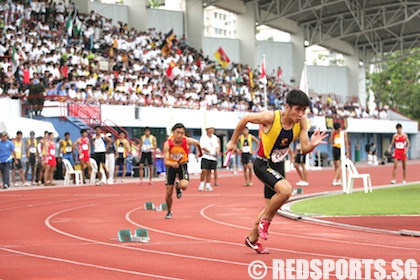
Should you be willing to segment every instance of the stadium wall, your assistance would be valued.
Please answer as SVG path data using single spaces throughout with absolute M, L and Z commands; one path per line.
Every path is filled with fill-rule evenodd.
M 262 41 L 257 41 L 257 48 L 256 65 L 261 65 L 262 57 L 264 54 L 266 58 L 266 64 L 267 74 L 276 76 L 278 67 L 281 67 L 283 72 L 282 74 L 282 78 L 285 83 L 290 84 L 296 85 L 291 79 L 298 81 L 298 77 L 294 77 L 293 56 L 293 44 L 290 42 L 284 42 Z
M 94 12 L 99 14 L 109 19 L 112 19 L 115 25 L 120 21 L 124 23 L 130 22 L 129 21 L 129 10 L 128 12 L 129 7 L 124 5 L 110 4 L 106 4 L 98 2 L 92 2 L 91 4 L 91 8 Z
M 341 66 L 330 66 L 308 65 L 307 68 L 307 72 L 309 89 L 317 93 L 333 93 L 345 97 L 349 96 L 348 88 L 348 68 Z M 352 96 L 359 94 L 353 93 Z
M 0 114 L 0 118 L 13 117 L 20 117 L 22 116 L 20 100 L 16 99 L 4 98 L 0 98 L 0 109 L 1 107 Z
M 174 33 L 179 39 L 183 36 L 184 32 L 184 13 L 180 11 L 174 11 L 158 9 L 147 9 L 146 28 L 155 28 L 156 30 L 166 34 L 172 29 Z
M 237 39 L 222 38 L 208 37 L 203 37 L 203 51 L 204 55 L 209 57 L 211 60 L 215 60 L 214 53 L 221 47 L 222 47 L 226 54 L 232 62 L 235 62 L 240 61 L 240 41 Z

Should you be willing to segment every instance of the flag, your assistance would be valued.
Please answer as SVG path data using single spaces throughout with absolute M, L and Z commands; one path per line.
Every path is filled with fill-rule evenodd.
M 166 35 L 165 33 L 165 37 L 160 47 L 162 54 L 165 56 L 169 55 L 170 52 L 172 48 L 173 41 L 175 37 L 174 33 L 172 28 Z
M 12 73 L 15 74 L 17 70 L 19 64 L 18 55 L 16 49 L 16 48 L 13 44 L 12 53 Z
M 75 18 L 74 27 L 74 33 L 76 36 L 80 34 L 82 26 L 82 22 L 80 21 L 78 17 Z
M 16 22 L 16 27 L 19 28 L 21 27 L 23 20 L 23 16 L 21 16 Z
M 222 48 L 220 47 L 215 53 L 214 55 L 217 60 L 223 68 L 225 68 L 229 65 L 230 61 L 229 57 L 226 54 Z
M 166 69 L 166 73 L 168 77 L 171 81 L 173 81 L 179 73 L 180 70 L 179 69 L 175 63 L 176 62 L 172 61 L 171 62 L 167 70 Z
M 282 80 L 282 72 L 283 72 L 281 67 L 278 67 L 277 76 L 278 83 L 279 82 L 283 81 Z
M 72 37 L 70 36 L 72 36 L 73 26 L 73 20 L 71 16 L 69 14 L 66 22 L 66 29 L 68 36 Z
M 306 65 L 304 65 L 304 68 L 303 68 L 301 77 L 299 89 L 305 93 L 307 95 L 309 95 L 308 81 L 307 76 L 307 72 Z
M 259 81 L 264 84 L 267 84 L 267 79 L 265 65 L 265 58 L 264 56 L 261 66 L 259 78 Z
M 249 86 L 252 88 L 254 88 L 253 74 L 251 69 L 248 65 L 249 84 Z

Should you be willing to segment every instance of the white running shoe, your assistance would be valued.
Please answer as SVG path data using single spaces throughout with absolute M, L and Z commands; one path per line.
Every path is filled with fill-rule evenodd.
M 300 180 L 300 181 L 296 183 L 296 185 L 301 186 L 303 186 L 305 182 L 302 180 Z
M 198 188 L 199 191 L 204 191 L 205 190 L 205 186 L 204 185 L 200 185 Z
M 15 182 L 14 187 L 19 187 L 19 185 L 20 184 L 16 183 Z
M 204 190 L 207 191 L 212 192 L 213 190 L 214 189 L 210 186 L 206 186 Z
M 301 186 L 307 186 L 310 184 L 308 182 L 304 181 L 302 181 Z
M 30 186 L 30 185 L 27 181 L 26 183 L 25 181 L 24 186 Z
M 391 180 L 391 184 L 396 184 L 396 180 Z
M 337 181 L 335 180 L 333 180 L 332 184 L 333 186 L 337 186 Z
M 403 179 L 402 184 L 406 184 L 406 180 L 404 180 Z

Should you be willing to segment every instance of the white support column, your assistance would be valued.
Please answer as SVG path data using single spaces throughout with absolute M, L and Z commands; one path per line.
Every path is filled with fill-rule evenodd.
M 255 15 L 255 7 L 253 2 L 246 3 L 246 13 L 237 15 L 236 24 L 236 35 L 240 42 L 240 59 L 241 63 L 248 64 L 253 68 L 261 62 L 256 63 L 256 36 Z M 259 60 L 261 58 L 257 58 Z
M 140 31 L 146 31 L 147 11 L 148 0 L 124 0 L 124 5 L 128 6 L 129 7 L 128 12 L 129 17 L 128 22 L 129 28 L 133 27 Z
M 292 75 L 295 79 L 295 83 L 291 83 L 291 81 L 285 81 L 286 83 L 290 83 L 295 86 L 299 87 L 303 69 L 304 69 L 305 59 L 306 61 L 306 55 L 304 43 L 304 32 L 303 28 L 300 28 L 300 32 L 295 34 L 291 34 L 291 35 L 290 39 L 293 44 L 293 75 Z M 310 84 L 310 80 L 308 83 Z
M 344 65 L 347 66 L 348 70 L 348 96 L 359 96 L 359 60 L 357 54 L 353 54 L 355 55 L 344 55 Z
M 359 66 L 358 71 L 358 86 L 359 94 L 358 92 L 360 103 L 363 107 L 365 107 L 367 103 L 366 104 L 367 99 L 366 82 L 366 66 L 362 65 L 364 66 Z
M 185 0 L 184 8 L 185 7 L 184 13 L 185 15 L 185 24 L 184 22 L 185 29 L 185 33 L 187 40 L 188 45 L 200 51 L 202 48 L 204 33 L 204 17 L 203 4 L 202 0 Z

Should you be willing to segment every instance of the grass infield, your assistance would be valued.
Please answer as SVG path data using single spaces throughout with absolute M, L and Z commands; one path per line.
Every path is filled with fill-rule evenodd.
M 314 198 L 297 202 L 291 206 L 291 210 L 296 213 L 307 215 L 341 216 L 360 215 L 399 215 L 420 214 L 420 185 L 411 185 L 409 186 L 402 186 L 383 189 L 374 189 L 372 193 L 365 194 L 364 192 L 360 192 L 349 194 L 341 194 Z

